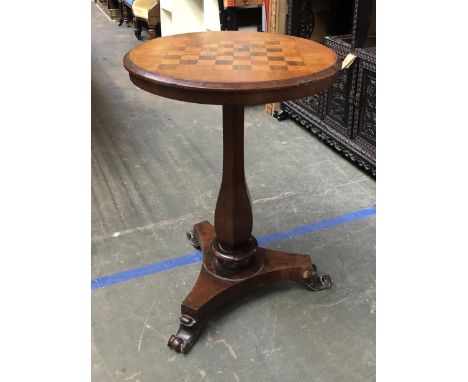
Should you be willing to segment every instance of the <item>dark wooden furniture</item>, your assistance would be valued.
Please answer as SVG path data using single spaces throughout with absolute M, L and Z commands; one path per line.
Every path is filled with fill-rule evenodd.
M 195 342 L 203 324 L 221 305 L 263 285 L 283 280 L 293 280 L 302 283 L 311 290 L 318 290 L 332 287 L 329 275 L 319 275 L 308 255 L 286 253 L 259 247 L 256 240 L 252 235 L 252 208 L 244 173 L 244 105 L 257 104 L 301 97 L 323 90 L 332 83 L 340 67 L 339 59 L 331 50 L 319 44 L 295 37 L 255 32 L 204 32 L 165 37 L 147 42 L 131 50 L 124 58 L 124 66 L 128 70 L 131 81 L 141 89 L 164 97 L 190 102 L 223 105 L 223 175 L 214 217 L 214 226 L 206 221 L 196 224 L 193 231 L 188 236 L 194 246 L 200 248 L 204 255 L 202 268 L 195 285 L 182 304 L 179 331 L 169 339 L 168 346 L 178 352 L 187 352 Z
M 159 0 L 133 0 L 132 7 L 134 27 L 134 32 L 137 39 L 140 40 L 142 30 L 141 23 L 144 22 L 148 25 L 148 31 L 150 39 L 154 39 L 158 34 L 160 37 L 160 7 Z
M 130 17 L 133 17 L 132 10 L 131 12 L 133 0 L 118 0 L 119 4 L 120 17 L 118 26 L 119 25 L 120 26 L 125 22 L 128 28 L 130 25 L 129 21 Z
M 120 13 L 117 0 L 98 0 L 100 1 L 95 0 L 95 4 L 101 8 L 103 10 L 105 14 L 109 15 L 109 16 L 112 20 L 119 19 L 119 15 Z
M 104 0 L 106 1 L 100 0 L 100 2 L 105 2 L 107 7 L 107 9 L 115 9 L 117 8 L 116 3 L 118 1 L 114 0 Z M 96 0 L 95 0 L 95 4 L 96 2 Z
M 219 0 L 218 2 L 220 9 L 220 16 L 221 30 L 228 30 L 237 31 L 240 26 L 244 26 L 257 25 L 257 31 L 262 31 L 262 10 L 263 0 Z
M 374 177 L 376 176 L 376 44 L 375 35 L 371 36 L 367 34 L 369 27 L 369 17 L 371 6 L 371 0 L 355 0 L 352 16 L 352 34 L 325 37 L 325 45 L 332 49 L 343 60 L 350 52 L 358 56 L 349 68 L 342 70 L 330 88 L 317 94 L 310 94 L 304 98 L 282 102 L 282 110 L 277 113 L 278 119 L 283 119 L 288 116 L 323 140 Z M 287 26 L 288 34 L 309 38 L 314 26 L 310 24 L 311 17 L 307 15 L 309 1 L 301 0 L 288 0 L 289 14 Z

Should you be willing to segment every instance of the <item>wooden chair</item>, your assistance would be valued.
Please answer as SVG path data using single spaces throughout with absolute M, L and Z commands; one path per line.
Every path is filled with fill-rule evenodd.
M 145 21 L 148 25 L 148 31 L 151 39 L 156 38 L 156 28 L 159 23 L 160 25 L 160 9 L 159 0 L 134 0 L 132 6 L 135 35 L 139 41 L 141 38 L 141 21 Z
M 130 26 L 129 19 L 129 10 L 131 14 L 132 5 L 134 0 L 119 0 L 119 7 L 120 13 L 119 26 L 121 26 L 124 21 L 127 25 L 128 28 Z

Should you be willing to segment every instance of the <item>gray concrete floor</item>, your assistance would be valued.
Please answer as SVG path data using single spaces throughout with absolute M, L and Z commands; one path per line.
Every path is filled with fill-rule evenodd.
M 146 382 L 151 381 L 333 381 L 375 381 L 375 217 L 369 217 L 267 246 L 293 252 L 309 253 L 320 271 L 330 273 L 334 282 L 333 290 L 311 293 L 295 284 L 286 283 L 255 292 L 238 302 L 228 305 L 206 327 L 193 350 L 185 356 L 172 352 L 166 345 L 168 336 L 176 332 L 180 304 L 196 279 L 201 264 L 192 264 L 92 291 L 92 377 L 95 382 L 118 381 Z M 92 274 L 93 278 L 180 256 L 193 251 L 185 239 L 185 233 L 193 224 L 206 219 L 212 221 L 221 174 L 221 107 L 185 103 L 166 99 L 149 94 L 132 85 L 122 64 L 124 54 L 139 43 L 130 28 L 119 27 L 108 19 L 92 4 Z M 292 121 L 277 122 L 260 107 L 246 108 L 246 173 L 253 203 L 254 235 L 259 236 L 313 222 L 375 205 L 375 182 Z

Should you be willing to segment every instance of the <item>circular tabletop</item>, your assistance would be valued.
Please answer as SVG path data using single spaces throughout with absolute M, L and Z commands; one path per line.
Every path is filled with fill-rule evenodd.
M 222 31 L 224 32 L 206 32 L 183 34 L 159 38 L 150 40 L 132 49 L 124 58 L 124 66 L 129 72 L 131 81 L 137 86 L 149 92 L 169 98 L 190 102 L 210 104 L 260 104 L 304 97 L 325 89 L 331 84 L 340 68 L 339 60 L 333 51 L 321 44 L 293 36 L 256 32 Z

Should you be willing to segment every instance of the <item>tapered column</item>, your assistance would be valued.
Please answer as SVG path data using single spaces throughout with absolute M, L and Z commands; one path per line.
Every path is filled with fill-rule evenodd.
M 223 105 L 223 173 L 221 186 L 216 206 L 214 222 L 216 235 L 214 246 L 216 252 L 225 253 L 224 260 L 240 260 L 250 255 L 246 252 L 252 252 L 252 216 L 251 202 L 244 172 L 244 106 L 234 105 Z

